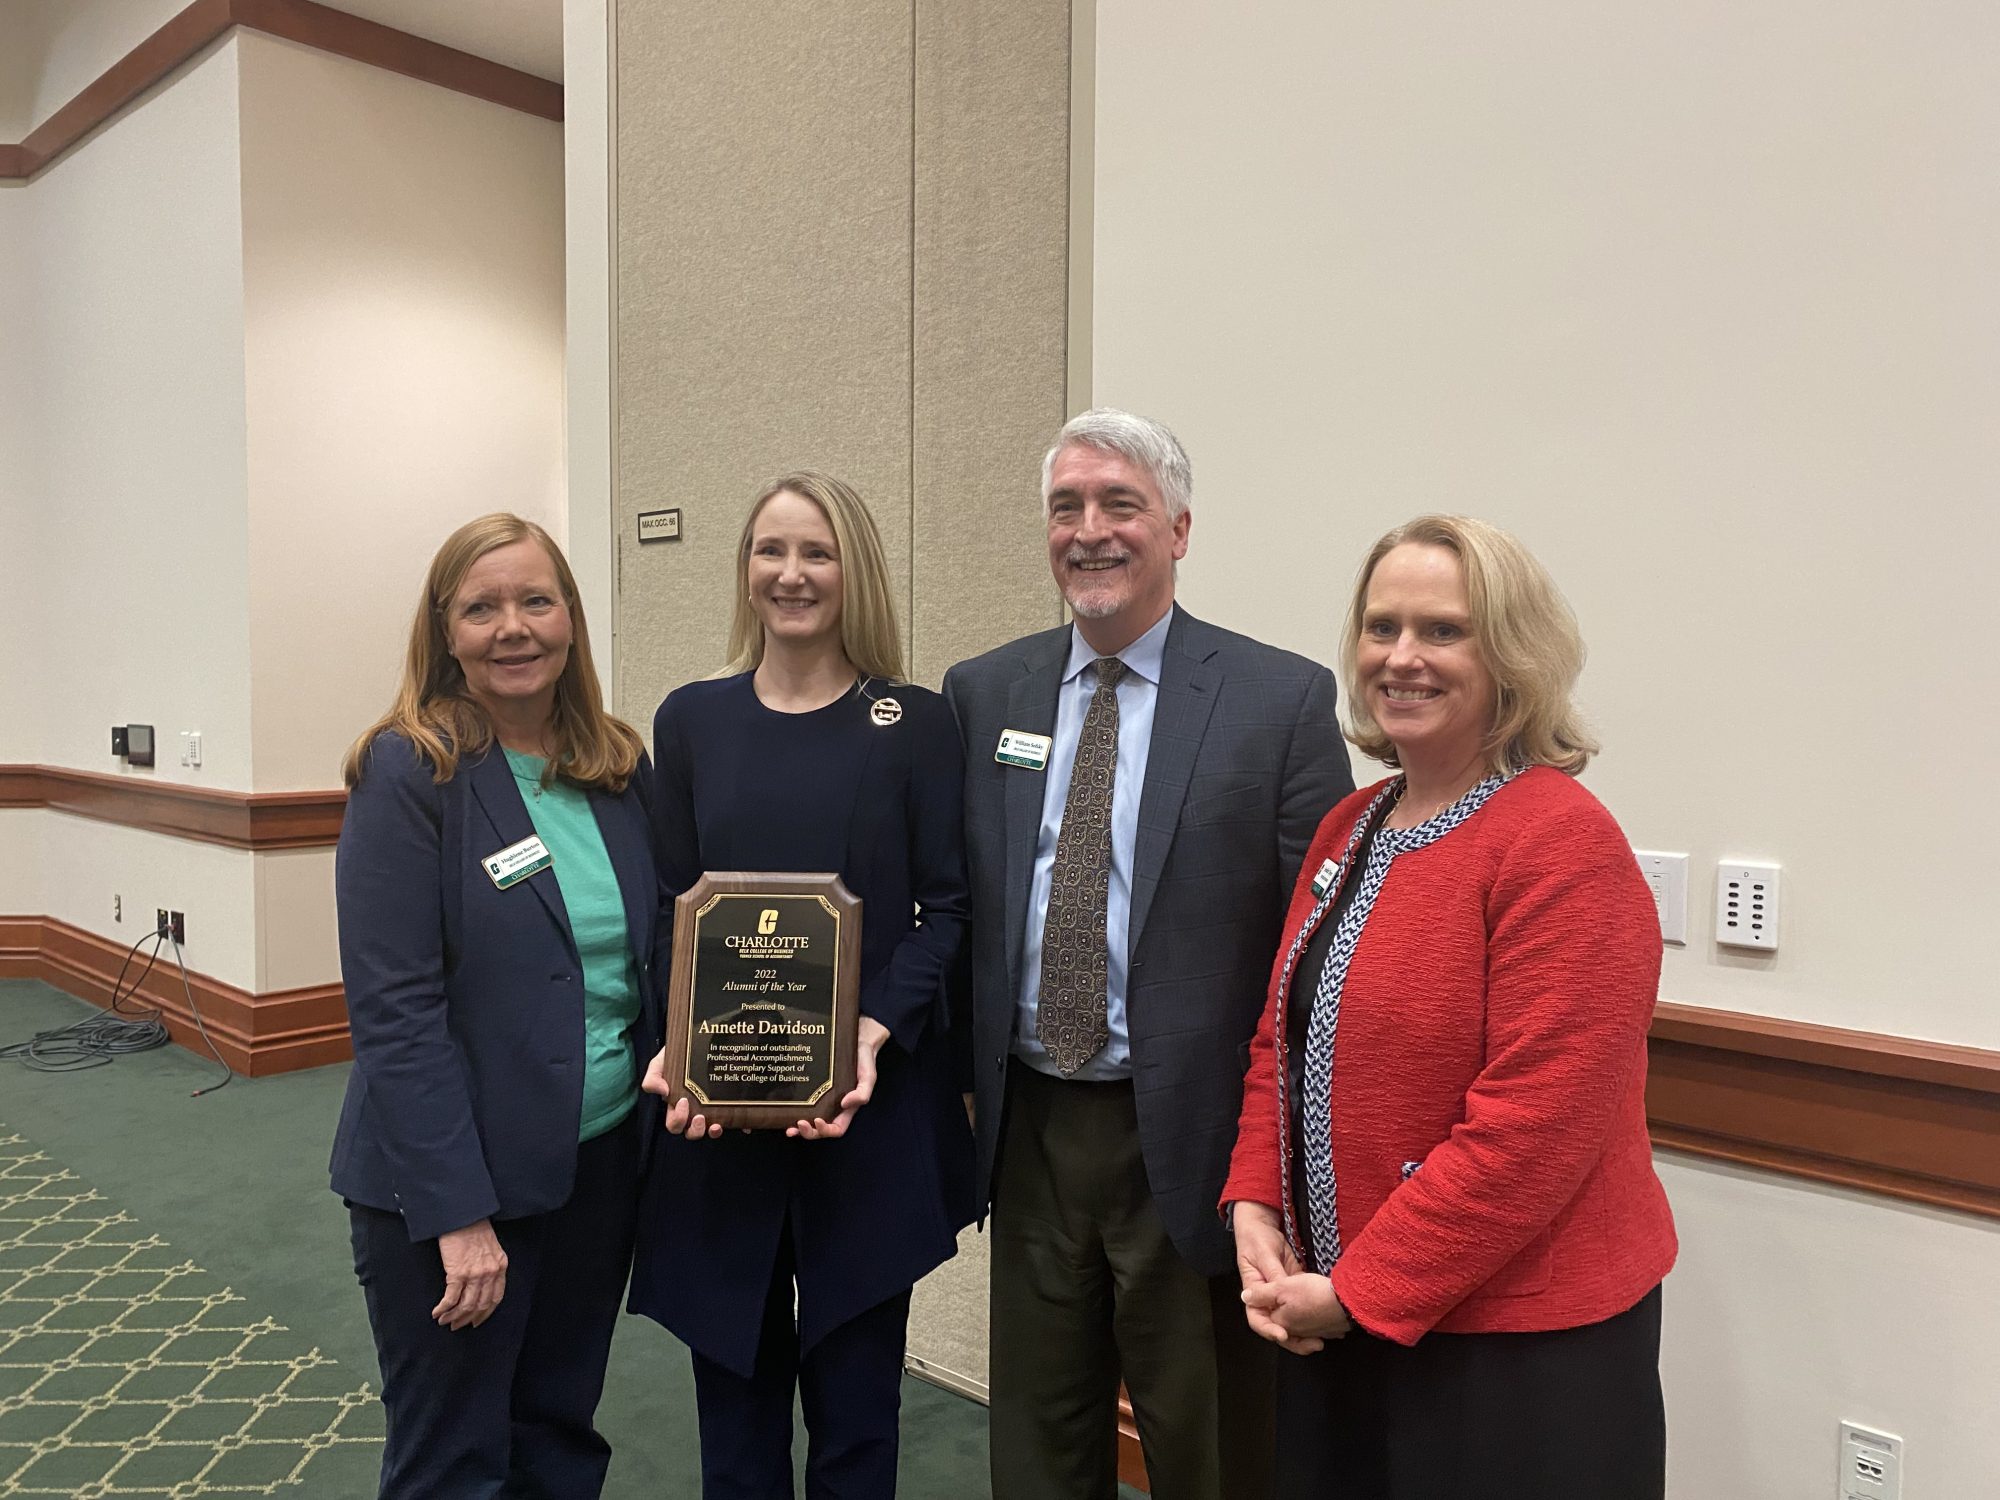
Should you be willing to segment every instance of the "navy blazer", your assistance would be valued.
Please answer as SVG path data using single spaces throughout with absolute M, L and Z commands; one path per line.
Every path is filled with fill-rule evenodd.
M 462 758 L 452 780 L 435 784 L 430 763 L 402 736 L 385 732 L 373 743 L 362 778 L 350 793 L 337 852 L 335 877 L 341 965 L 355 1058 L 329 1164 L 333 1190 L 352 1202 L 402 1214 L 413 1242 L 489 1219 L 507 1219 L 551 1210 L 566 1202 L 573 1185 L 584 1075 L 584 992 L 580 957 L 553 869 L 500 890 L 480 861 L 531 836 L 535 828 L 499 746 Z M 588 793 L 621 893 L 642 996 L 634 1050 L 652 1045 L 660 1025 L 653 953 L 659 907 L 646 804 L 649 767 L 642 763 L 623 793 Z
M 951 1071 L 942 983 L 963 937 L 967 913 L 960 810 L 962 779 L 955 725 L 938 695 L 908 683 L 853 695 L 811 715 L 781 716 L 759 705 L 747 675 L 684 685 L 663 702 L 655 721 L 654 849 L 669 902 L 708 869 L 833 869 L 862 901 L 861 1009 L 892 1032 L 879 1056 L 876 1090 L 840 1140 L 799 1141 L 769 1129 L 692 1142 L 668 1135 L 657 1140 L 642 1199 L 630 1306 L 660 1322 L 702 1355 L 750 1378 L 781 1240 L 789 1233 L 794 1255 L 800 1345 L 809 1349 L 830 1330 L 900 1292 L 955 1252 L 957 1231 L 972 1218 L 972 1143 Z M 825 754 L 793 762 L 798 733 L 767 734 L 767 720 L 824 736 Z M 871 700 L 892 693 L 904 711 L 893 724 L 871 719 Z

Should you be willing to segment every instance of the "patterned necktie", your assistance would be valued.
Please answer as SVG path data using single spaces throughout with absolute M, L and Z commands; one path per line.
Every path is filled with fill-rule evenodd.
M 1109 1037 L 1107 1013 L 1107 907 L 1112 848 L 1111 825 L 1119 720 L 1116 686 L 1127 669 L 1116 657 L 1096 660 L 1096 686 L 1078 740 L 1055 853 L 1043 937 L 1037 1030 L 1040 1042 L 1059 1071 L 1069 1077 L 1104 1047 Z

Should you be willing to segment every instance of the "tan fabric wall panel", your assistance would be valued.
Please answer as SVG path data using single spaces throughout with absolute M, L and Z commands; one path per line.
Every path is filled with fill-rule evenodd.
M 1065 416 L 1071 0 L 917 0 L 914 346 L 913 676 L 934 685 L 952 663 L 1062 618 L 1046 560 L 1039 493 L 1039 459 Z
M 720 666 L 734 588 L 734 542 L 757 483 L 792 467 L 821 467 L 855 483 L 882 525 L 917 680 L 935 686 L 952 662 L 1061 619 L 1040 522 L 1039 457 L 1067 411 L 1072 0 L 854 0 L 836 7 L 791 2 L 725 9 L 663 0 L 617 7 L 614 266 L 617 389 L 614 397 L 620 712 L 644 725 L 667 690 Z M 910 1353 L 935 1380 L 983 1392 L 986 1343 L 984 1241 L 969 1231 L 968 1252 L 926 1281 L 913 1308 Z M 638 545 L 637 512 L 679 506 L 684 540 Z
M 617 8 L 617 436 L 621 712 L 643 724 L 668 689 L 720 666 L 733 590 L 733 548 L 748 500 L 762 480 L 797 467 L 822 468 L 854 483 L 877 514 L 894 576 L 907 579 L 910 553 L 911 133 L 912 24 L 909 2 L 772 3 L 732 8 L 678 1 Z M 637 511 L 680 506 L 684 541 L 638 546 L 634 538 Z

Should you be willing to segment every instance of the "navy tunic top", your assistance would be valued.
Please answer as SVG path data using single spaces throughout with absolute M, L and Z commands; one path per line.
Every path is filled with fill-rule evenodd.
M 795 715 L 766 708 L 747 674 L 685 686 L 667 697 L 655 718 L 654 846 L 667 903 L 708 870 L 834 870 L 863 902 L 860 1009 L 892 1033 L 879 1055 L 876 1090 L 840 1140 L 802 1141 L 768 1130 L 692 1142 L 666 1136 L 653 1153 L 645 1186 L 630 1303 L 707 1357 L 749 1377 L 779 1242 L 789 1217 L 795 1255 L 801 1347 L 899 1292 L 954 1253 L 957 1232 L 975 1216 L 971 1139 L 953 1077 L 943 981 L 964 936 L 969 910 L 961 831 L 962 756 L 953 716 L 943 697 L 920 687 L 870 679 L 825 708 Z M 876 723 L 874 704 L 892 697 L 903 711 L 894 724 Z

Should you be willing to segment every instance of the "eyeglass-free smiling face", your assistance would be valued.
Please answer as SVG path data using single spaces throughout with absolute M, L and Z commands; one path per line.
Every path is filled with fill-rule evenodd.
M 464 673 L 468 694 L 490 712 L 512 712 L 537 703 L 552 716 L 556 686 L 567 663 L 574 629 L 552 560 L 537 542 L 526 538 L 485 553 L 468 568 L 446 611 L 446 645 Z
M 1405 542 L 1380 558 L 1368 580 L 1356 662 L 1368 709 L 1407 767 L 1413 755 L 1435 766 L 1456 765 L 1477 758 L 1496 715 L 1496 686 L 1475 638 L 1461 561 L 1449 548 Z
M 793 491 L 781 490 L 764 502 L 754 518 L 744 586 L 769 638 L 800 645 L 839 635 L 844 591 L 839 549 L 830 522 L 817 504 Z
M 1059 452 L 1050 472 L 1047 526 L 1051 571 L 1068 605 L 1085 627 L 1085 634 L 1100 650 L 1115 651 L 1137 638 L 1166 612 L 1174 597 L 1174 564 L 1186 554 L 1191 518 L 1189 511 L 1170 519 L 1157 485 L 1145 468 L 1119 453 L 1074 442 Z

